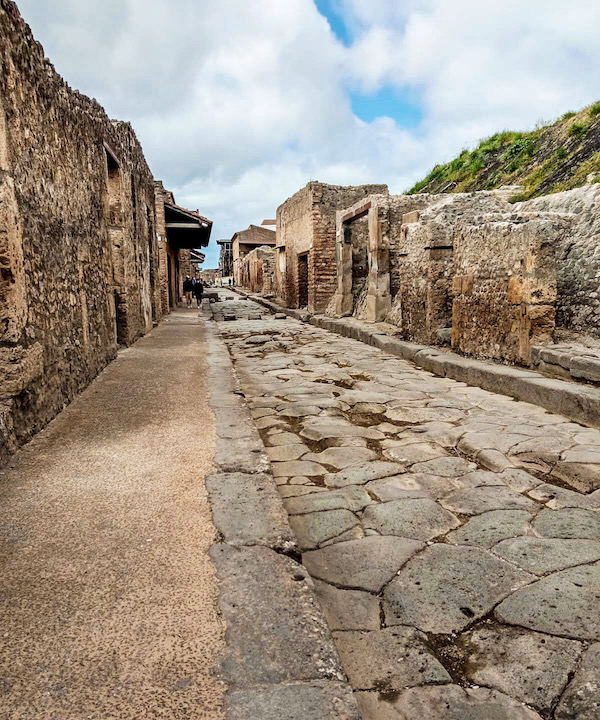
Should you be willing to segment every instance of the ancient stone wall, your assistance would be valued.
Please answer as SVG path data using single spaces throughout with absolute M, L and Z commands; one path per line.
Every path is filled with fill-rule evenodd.
M 560 213 L 572 215 L 572 228 L 558 239 L 556 258 L 557 266 L 557 287 L 556 318 L 557 330 L 562 339 L 570 340 L 577 335 L 600 337 L 600 184 L 594 183 L 572 190 L 540 197 L 527 202 L 515 204 L 515 211 Z
M 156 227 L 153 180 L 130 124 L 111 121 L 96 102 L 71 90 L 56 73 L 11 1 L 0 0 L 0 460 L 5 458 L 59 412 L 114 357 L 118 343 L 128 344 L 152 327 L 153 317 L 159 320 Z
M 455 235 L 453 293 L 452 345 L 455 350 L 470 355 L 495 358 L 526 365 L 530 363 L 532 345 L 551 342 L 553 337 L 556 294 L 556 273 L 555 252 L 563 233 L 568 231 L 568 223 L 553 215 L 493 213 L 470 222 L 458 223 Z
M 336 212 L 371 194 L 388 192 L 386 185 L 336 186 L 311 181 L 277 209 L 277 247 L 285 247 L 285 283 L 282 278 L 278 263 L 276 285 L 278 292 L 285 291 L 281 298 L 288 307 L 301 307 L 304 299 L 299 291 L 303 284 L 299 279 L 305 275 L 305 264 L 307 264 L 307 307 L 310 312 L 324 312 L 337 288 L 337 270 L 335 257 L 336 235 Z
M 240 276 L 242 286 L 253 293 L 270 294 L 273 290 L 274 285 L 275 257 L 276 250 L 269 246 L 259 246 L 240 259 Z

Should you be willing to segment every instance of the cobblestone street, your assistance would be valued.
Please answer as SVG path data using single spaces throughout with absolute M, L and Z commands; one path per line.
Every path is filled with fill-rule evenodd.
M 252 302 L 234 299 L 210 305 L 217 324 L 231 354 L 240 385 L 270 457 L 272 471 L 341 658 L 365 720 L 421 719 L 591 720 L 600 716 L 600 690 L 596 678 L 600 647 L 600 433 L 534 406 L 420 370 L 410 363 L 366 345 L 265 310 Z

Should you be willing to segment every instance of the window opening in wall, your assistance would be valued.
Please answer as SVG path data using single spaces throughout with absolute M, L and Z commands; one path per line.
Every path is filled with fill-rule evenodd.
M 298 306 L 301 308 L 308 306 L 309 289 L 308 266 L 308 253 L 298 255 Z

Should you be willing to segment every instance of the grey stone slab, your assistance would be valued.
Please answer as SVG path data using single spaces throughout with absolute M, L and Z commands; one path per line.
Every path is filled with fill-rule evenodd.
M 380 479 L 369 482 L 365 487 L 367 491 L 383 502 L 394 500 L 408 499 L 413 498 L 425 498 L 429 497 L 429 493 L 414 475 L 407 473 L 386 478 Z
M 292 560 L 265 547 L 234 548 L 226 544 L 212 545 L 210 555 L 220 580 L 220 605 L 227 624 L 225 657 L 222 662 L 223 679 L 229 684 L 237 686 L 280 683 L 306 680 L 345 679 L 329 631 L 305 569 Z
M 242 409 L 233 407 L 212 407 L 215 418 L 217 435 L 222 438 L 256 437 L 258 435 L 253 421 L 247 408 Z
M 506 695 L 495 690 L 486 688 L 462 688 L 457 685 L 433 686 L 412 688 L 390 697 L 377 693 L 360 692 L 356 694 L 362 720 L 542 720 L 538 713 Z
M 381 535 L 392 535 L 425 541 L 444 534 L 460 525 L 459 521 L 454 515 L 443 508 L 434 501 L 426 498 L 393 501 L 369 506 L 363 513 L 363 527 L 375 530 Z
M 540 575 L 595 561 L 600 559 L 600 542 L 594 540 L 522 537 L 503 540 L 493 548 L 494 553 L 517 565 L 529 572 Z
M 373 536 L 338 544 L 303 554 L 303 563 L 311 576 L 340 587 L 362 589 L 370 592 L 379 593 L 383 587 L 412 556 L 424 547 L 423 543 L 405 538 Z
M 288 445 L 283 445 L 267 448 L 266 452 L 269 458 L 273 462 L 285 462 L 299 459 L 304 455 L 308 454 L 310 450 L 305 444 L 290 444 Z
M 447 455 L 446 452 L 442 447 L 427 443 L 413 443 L 387 449 L 384 454 L 388 459 L 406 466 L 416 463 L 421 463 Z
M 278 491 L 283 498 L 291 498 L 314 493 L 321 493 L 328 492 L 326 488 L 313 485 L 298 486 L 292 485 L 278 485 Z
M 600 598 L 600 563 L 570 568 L 556 573 L 519 590 L 502 602 L 495 610 L 496 617 L 503 622 L 550 634 L 585 640 L 600 640 L 600 614 L 598 610 Z
M 503 539 L 524 535 L 527 531 L 531 518 L 530 512 L 523 510 L 493 510 L 473 517 L 462 527 L 448 534 L 445 539 L 453 544 L 466 545 L 485 548 L 491 548 Z
M 465 637 L 469 653 L 469 661 L 467 665 L 467 676 L 473 683 L 497 689 L 544 712 L 549 712 L 569 681 L 569 676 L 575 667 L 583 647 L 580 642 L 515 628 L 500 626 L 479 628 Z
M 435 683 L 450 682 L 450 677 L 445 669 L 428 650 L 417 632 L 411 628 L 398 627 L 366 632 L 353 631 L 332 633 L 344 668 L 354 690 L 367 690 L 376 689 L 382 692 L 392 692 L 406 687 Z
M 331 447 L 319 453 L 312 453 L 306 456 L 305 460 L 331 466 L 336 469 L 341 470 L 351 466 L 363 464 L 367 462 L 376 460 L 378 456 L 375 452 L 367 448 L 355 447 Z
M 299 404 L 292 403 L 286 408 L 280 411 L 279 415 L 283 417 L 288 417 L 297 418 L 302 417 L 315 416 L 320 413 L 320 409 L 317 405 Z
M 589 381 L 600 382 L 600 359 L 591 357 L 579 356 L 575 356 L 570 358 L 569 371 L 573 377 L 581 378 Z
M 268 417 L 264 417 L 254 421 L 256 426 L 259 430 L 265 430 L 269 428 L 276 427 L 287 427 L 287 424 L 283 418 L 279 417 L 270 416 Z
M 269 446 L 273 446 L 294 445 L 303 444 L 299 436 L 293 433 L 289 432 L 280 432 L 269 436 L 267 441 Z
M 514 567 L 484 550 L 472 547 L 441 544 L 431 546 L 408 562 L 387 587 L 384 594 L 387 624 L 403 624 L 412 625 L 426 632 L 447 633 L 459 631 L 475 620 L 485 615 L 501 600 L 524 584 L 532 581 L 536 577 Z
M 515 468 L 509 468 L 498 474 L 505 485 L 520 493 L 525 492 L 537 486 L 542 484 L 542 482 L 524 470 Z
M 300 434 L 304 438 L 314 441 L 321 441 L 330 438 L 355 437 L 362 437 L 366 439 L 377 440 L 381 440 L 385 439 L 385 435 L 377 430 L 353 425 L 349 423 L 335 421 L 331 418 L 320 418 L 323 422 L 310 424 L 306 422 Z
M 411 471 L 415 473 L 422 473 L 435 475 L 441 477 L 459 477 L 477 469 L 477 465 L 462 458 L 454 457 L 441 457 L 429 461 L 417 463 L 411 467 Z
M 323 548 L 335 544 L 342 543 L 353 540 L 360 539 L 365 537 L 365 533 L 363 529 L 360 525 L 357 525 L 339 535 L 324 541 L 319 546 Z
M 575 675 L 563 695 L 555 713 L 556 720 L 597 720 L 600 716 L 600 682 L 599 678 L 600 658 L 600 642 L 593 645 L 587 650 Z
M 343 489 L 332 491 L 328 491 L 316 495 L 292 498 L 285 502 L 285 508 L 290 515 L 303 514 L 338 509 L 345 509 L 354 512 L 360 511 L 372 502 L 371 498 L 364 488 L 356 486 L 349 486 Z
M 564 481 L 570 486 L 576 490 L 585 493 L 591 492 L 600 489 L 600 464 L 584 462 L 567 462 L 559 461 L 551 470 L 552 475 Z
M 587 495 L 582 495 L 581 493 L 554 485 L 546 483 L 534 488 L 527 493 L 530 497 L 543 503 L 550 509 L 575 508 L 585 508 L 592 509 L 600 507 L 600 498 Z
M 474 488 L 455 491 L 449 494 L 440 501 L 442 505 L 450 511 L 465 514 L 474 515 L 493 510 L 506 509 L 528 509 L 532 511 L 538 507 L 534 501 L 509 488 L 501 486 L 484 486 Z
M 355 699 L 350 688 L 346 683 L 326 682 L 313 682 L 311 683 L 290 683 L 232 690 L 226 695 L 225 706 L 227 720 L 360 720 Z
M 551 538 L 588 539 L 600 540 L 600 513 L 582 508 L 566 508 L 559 510 L 544 509 L 537 516 L 533 524 L 536 531 L 542 536 Z
M 216 442 L 215 455 L 212 462 L 225 472 L 263 473 L 269 471 L 269 461 L 260 437 L 256 435 L 238 438 L 223 438 L 217 437 Z
M 330 487 L 339 488 L 351 485 L 359 485 L 364 484 L 370 481 L 395 475 L 404 471 L 404 466 L 398 463 L 383 461 L 375 461 L 349 468 L 337 473 L 325 475 L 325 483 Z
M 290 524 L 297 538 L 302 550 L 314 549 L 324 542 L 341 535 L 359 524 L 358 518 L 348 510 L 339 509 L 317 512 L 304 515 L 295 515 L 290 517 Z
M 285 510 L 273 479 L 267 474 L 217 473 L 206 477 L 206 486 L 211 506 L 214 524 L 227 542 L 234 545 L 265 545 L 276 549 L 288 551 L 296 547 L 295 538 L 291 530 Z
M 328 624 L 331 630 L 378 630 L 380 626 L 380 603 L 377 597 L 369 593 L 357 590 L 350 590 L 340 589 L 327 583 L 316 580 L 314 581 L 316 594 L 322 607 Z
M 289 476 L 298 476 L 300 475 L 310 477 L 326 475 L 327 470 L 317 463 L 301 460 L 295 460 L 297 461 L 277 462 L 271 463 L 274 477 Z

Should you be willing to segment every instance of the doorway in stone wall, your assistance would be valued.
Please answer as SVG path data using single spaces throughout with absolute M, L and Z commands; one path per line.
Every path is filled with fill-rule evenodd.
M 308 253 L 298 255 L 298 308 L 308 307 L 309 288 L 308 273 Z
M 368 245 L 369 237 L 368 217 L 367 213 L 362 213 L 344 224 L 344 241 L 351 249 L 352 261 L 351 265 L 352 281 L 351 289 L 352 297 L 352 315 L 361 319 L 365 319 L 368 287 L 369 265 Z

